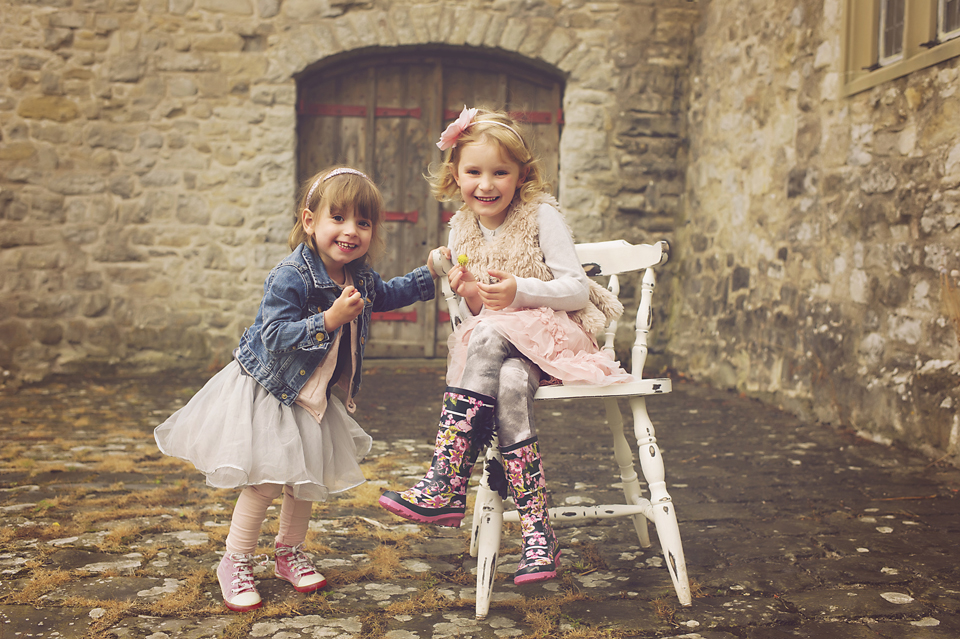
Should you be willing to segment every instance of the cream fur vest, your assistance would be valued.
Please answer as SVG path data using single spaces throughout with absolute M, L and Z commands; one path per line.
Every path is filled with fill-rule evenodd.
M 459 244 L 459 251 L 469 257 L 467 268 L 478 281 L 488 282 L 487 269 L 501 270 L 522 277 L 532 277 L 545 281 L 554 280 L 553 274 L 547 266 L 539 242 L 539 228 L 538 209 L 543 203 L 560 210 L 556 199 L 545 194 L 525 204 L 516 199 L 510 204 L 511 208 L 492 242 L 487 243 L 480 228 L 476 214 L 464 205 L 449 222 Z M 590 334 L 595 334 L 622 314 L 623 306 L 615 295 L 592 280 L 589 280 L 589 302 L 583 309 L 568 314 Z

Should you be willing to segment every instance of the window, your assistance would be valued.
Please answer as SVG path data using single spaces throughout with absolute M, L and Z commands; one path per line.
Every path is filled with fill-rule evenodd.
M 960 36 L 960 0 L 939 0 L 938 38 L 943 41 Z
M 960 0 L 845 0 L 843 73 L 842 95 L 848 96 L 910 73 L 960 55 Z
M 879 49 L 880 53 L 879 63 L 884 66 L 902 59 L 904 24 L 904 0 L 881 0 L 880 25 L 879 33 L 880 41 Z

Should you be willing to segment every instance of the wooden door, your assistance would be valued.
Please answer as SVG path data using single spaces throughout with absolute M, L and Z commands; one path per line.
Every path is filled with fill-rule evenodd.
M 437 50 L 397 51 L 337 62 L 312 72 L 300 80 L 298 107 L 298 177 L 300 182 L 329 165 L 346 164 L 367 172 L 383 192 L 387 214 L 382 232 L 386 245 L 386 254 L 374 261 L 374 267 L 386 280 L 424 264 L 428 251 L 447 242 L 446 224 L 458 204 L 446 204 L 444 210 L 430 194 L 424 175 L 430 165 L 441 162 L 441 154 L 435 144 L 443 127 L 458 116 L 464 105 L 508 110 L 524 123 L 555 190 L 559 168 L 562 83 L 556 76 L 493 58 L 478 58 L 472 51 L 467 62 L 451 51 Z M 449 327 L 444 303 L 440 300 L 375 315 L 365 353 L 369 357 L 445 357 Z

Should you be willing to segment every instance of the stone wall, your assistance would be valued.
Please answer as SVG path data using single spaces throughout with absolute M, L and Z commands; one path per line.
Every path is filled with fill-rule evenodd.
M 623 236 L 634 241 L 671 237 L 682 191 L 685 154 L 681 116 L 686 62 L 698 7 L 687 0 L 635 0 L 622 2 L 463 0 L 428 1 L 272 0 L 5 0 L 0 6 L 0 369 L 7 381 L 38 380 L 50 374 L 106 366 L 124 370 L 161 370 L 184 366 L 220 366 L 256 312 L 265 273 L 285 254 L 295 187 L 297 74 L 324 58 L 346 52 L 441 44 L 508 52 L 557 67 L 567 78 L 561 146 L 561 199 L 580 241 Z
M 960 274 L 960 60 L 954 59 L 847 98 L 839 97 L 842 9 L 840 0 L 798 0 L 774 3 L 756 0 L 712 0 L 701 3 L 702 16 L 690 79 L 690 154 L 684 215 L 678 236 L 681 265 L 672 314 L 670 348 L 678 367 L 696 377 L 775 402 L 804 415 L 852 429 L 879 440 L 895 440 L 958 461 L 958 317 L 943 306 Z

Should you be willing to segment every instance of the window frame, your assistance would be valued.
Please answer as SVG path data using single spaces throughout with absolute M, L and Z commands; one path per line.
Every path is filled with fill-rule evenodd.
M 931 66 L 960 55 L 960 31 L 950 32 L 945 39 L 940 34 L 942 22 L 940 16 L 945 4 L 942 0 L 905 0 L 904 37 L 901 58 L 891 59 L 881 65 L 879 54 L 881 0 L 846 0 L 844 5 L 843 26 L 843 80 L 841 86 L 841 97 L 847 97 L 924 68 Z

